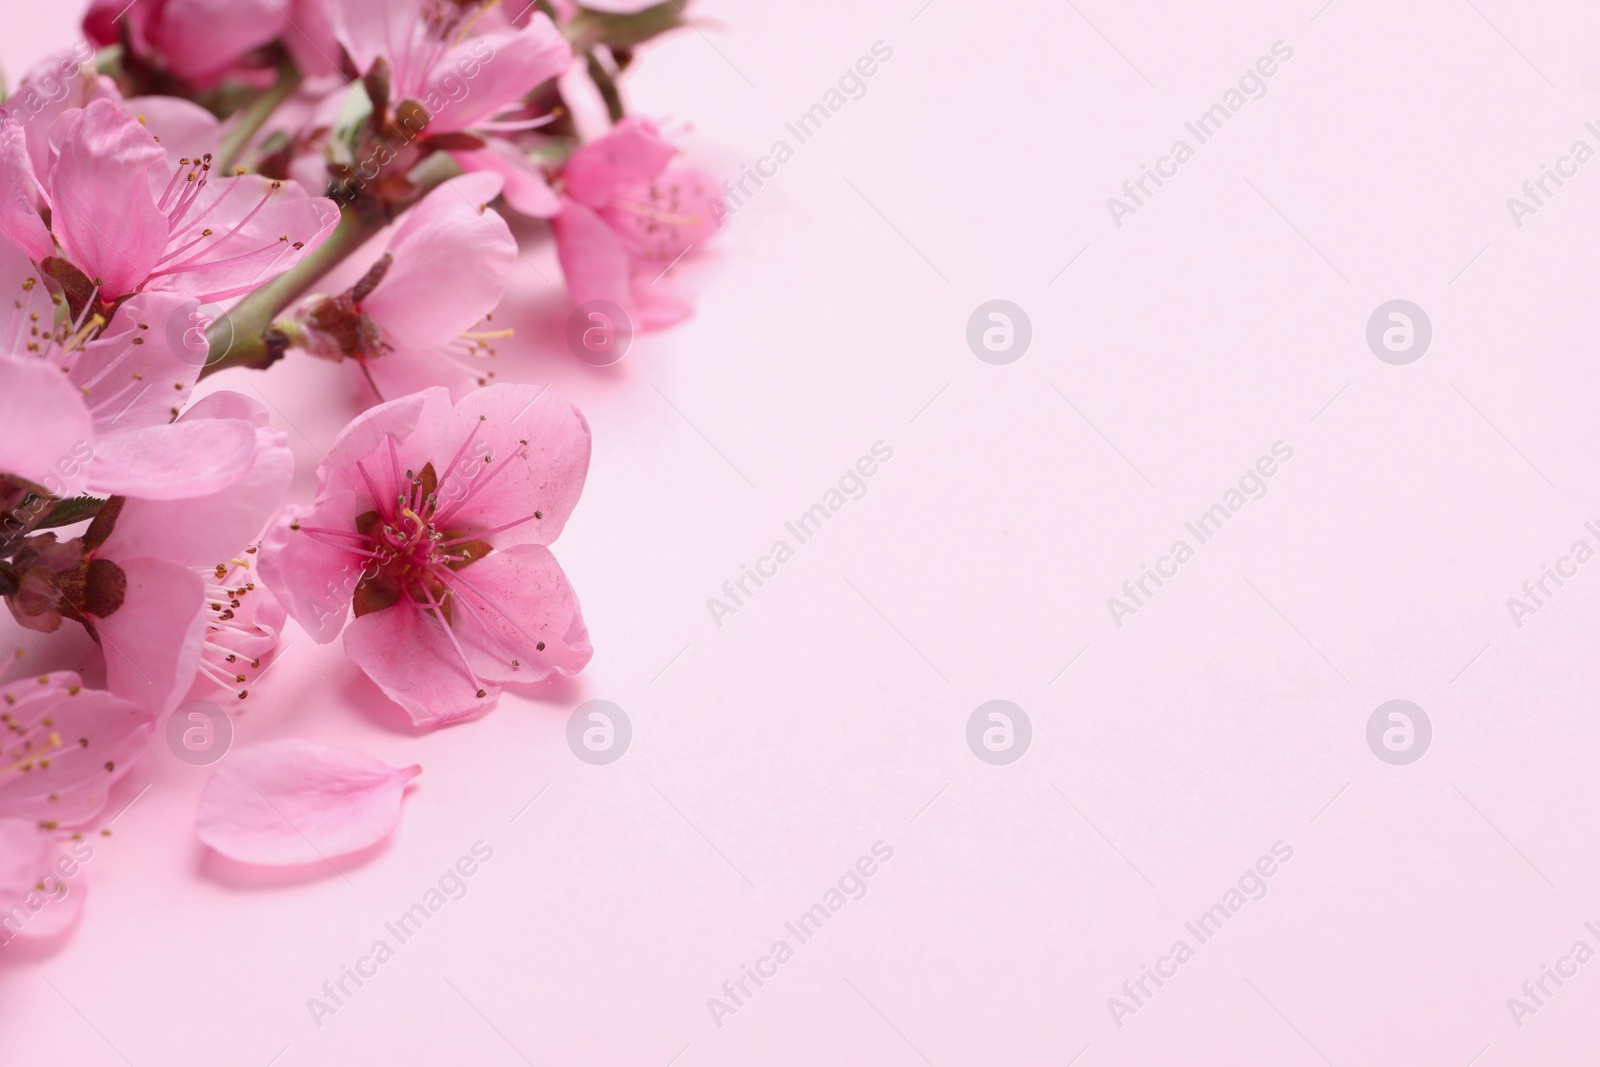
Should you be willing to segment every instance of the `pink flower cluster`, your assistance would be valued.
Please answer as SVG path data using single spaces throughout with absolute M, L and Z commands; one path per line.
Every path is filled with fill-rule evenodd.
M 546 224 L 574 306 L 603 301 L 640 331 L 668 327 L 691 314 L 690 299 L 665 278 L 711 237 L 725 213 L 713 178 L 687 165 L 656 122 L 626 114 L 619 80 L 647 41 L 685 24 L 681 4 L 546 0 L 517 9 L 485 0 L 94 0 L 83 22 L 87 41 L 28 72 L 0 109 L 0 592 L 22 643 L 0 689 L 0 937 L 55 937 L 74 923 L 84 895 L 74 885 L 117 783 L 144 757 L 184 701 L 211 698 L 237 709 L 291 630 L 333 643 L 421 728 L 469 720 L 493 709 L 504 687 L 582 670 L 592 653 L 577 595 L 550 549 L 580 498 L 590 458 L 590 427 L 574 406 L 537 385 L 492 384 L 488 358 L 508 332 L 490 322 L 522 252 L 516 234 Z M 195 824 L 201 842 L 236 861 L 303 864 L 371 846 L 393 830 L 407 783 L 419 772 L 303 740 L 274 740 L 225 756 L 205 788 Z M 314 500 L 289 502 L 296 467 L 286 435 L 259 401 L 204 379 L 267 369 L 295 352 L 349 364 L 371 406 L 325 443 Z M 64 628 L 84 631 L 100 655 L 85 671 L 28 673 L 26 660 Z M 367 264 L 336 287 L 318 286 L 346 260 Z

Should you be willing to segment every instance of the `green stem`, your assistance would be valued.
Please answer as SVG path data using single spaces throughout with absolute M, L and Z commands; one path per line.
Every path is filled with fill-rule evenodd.
M 343 206 L 340 221 L 327 239 L 294 267 L 253 291 L 223 317 L 214 321 L 206 332 L 211 351 L 200 378 L 234 367 L 267 368 L 278 356 L 265 339 L 274 319 L 318 281 L 428 191 L 461 172 L 446 153 L 434 153 L 417 166 L 408 177 L 417 190 L 416 197 L 387 216 L 381 211 Z
M 278 79 L 271 88 L 252 101 L 239 115 L 237 124 L 222 141 L 217 152 L 217 171 L 225 174 L 231 171 L 248 142 L 261 128 L 277 108 L 295 92 L 303 80 L 301 72 L 291 64 L 287 63 L 279 70 Z
M 327 239 L 293 268 L 252 292 L 229 312 L 212 323 L 206 333 L 211 346 L 210 357 L 201 372 L 201 378 L 235 366 L 265 369 L 276 358 L 265 342 L 265 335 L 273 319 L 321 278 L 383 228 L 386 221 L 375 212 L 365 213 L 343 208 L 339 223 Z
M 97 51 L 94 62 L 96 72 L 103 75 L 114 76 L 120 72 L 123 48 L 122 44 L 112 44 Z

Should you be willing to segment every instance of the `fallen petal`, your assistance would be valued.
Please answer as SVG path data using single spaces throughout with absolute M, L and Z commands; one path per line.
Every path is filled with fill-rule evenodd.
M 221 854 L 241 862 L 269 865 L 296 865 L 314 863 L 367 848 L 386 838 L 397 826 L 405 784 L 422 771 L 419 765 L 396 769 L 360 752 L 326 746 L 299 739 L 283 739 L 236 752 L 225 759 L 202 791 L 195 820 L 199 840 Z

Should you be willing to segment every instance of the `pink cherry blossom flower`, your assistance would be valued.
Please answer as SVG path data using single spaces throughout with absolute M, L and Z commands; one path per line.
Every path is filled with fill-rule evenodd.
M 303 72 L 317 74 L 335 71 L 338 49 L 329 24 L 325 0 L 141 0 L 133 5 L 124 0 L 94 0 L 83 20 L 84 33 L 100 47 L 123 43 L 144 63 L 199 88 L 209 88 L 230 75 L 248 80 L 253 72 L 247 64 L 253 52 L 279 39 Z
M 531 90 L 564 74 L 571 60 L 571 48 L 547 15 L 539 11 L 517 25 L 495 4 L 469 0 L 333 0 L 335 29 L 357 70 L 366 76 L 378 64 L 388 82 L 388 96 L 398 128 L 414 136 L 440 139 L 464 170 L 498 173 L 505 181 L 505 198 L 518 212 L 534 217 L 550 217 L 560 209 L 539 167 L 527 159 L 509 140 L 512 135 L 547 124 L 554 116 L 526 116 L 523 100 Z
M 287 615 L 271 593 L 254 579 L 255 539 L 282 502 L 294 475 L 294 463 L 285 432 L 270 428 L 268 411 L 258 402 L 235 392 L 215 392 L 186 410 L 178 424 L 213 419 L 234 419 L 253 427 L 256 440 L 253 463 L 233 484 L 208 496 L 168 501 L 128 500 L 96 557 L 115 559 L 150 557 L 193 570 L 203 582 L 201 649 L 196 666 L 201 676 L 244 700 L 249 694 L 248 683 L 277 649 Z
M 74 302 L 104 305 L 138 291 L 171 291 L 209 303 L 241 295 L 290 268 L 323 241 L 339 220 L 337 207 L 328 199 L 308 196 L 298 185 L 247 175 L 214 178 L 208 153 L 181 157 L 175 169 L 157 138 L 116 101 L 103 97 L 57 117 L 50 132 L 55 158 L 40 180 L 39 195 L 50 213 L 50 234 L 76 275 L 57 273 Z M 23 245 L 38 260 L 38 234 L 23 234 Z M 6 232 L 17 234 L 21 223 L 9 218 Z
M 503 685 L 579 671 L 593 654 L 576 596 L 549 549 L 579 498 L 590 458 L 590 432 L 581 414 L 568 402 L 530 386 L 499 384 L 472 392 L 453 406 L 445 389 L 434 388 L 371 408 L 340 433 L 319 469 L 319 489 L 314 505 L 287 509 L 262 538 L 260 574 L 291 615 L 321 644 L 344 632 L 346 654 L 420 725 L 440 725 L 482 714 L 494 706 Z
M 153 717 L 132 703 L 106 692 L 85 688 L 74 672 L 56 672 L 0 685 L 0 945 L 19 937 L 30 939 L 53 936 L 73 925 L 82 906 L 84 890 L 68 845 L 80 860 L 93 851 L 81 838 L 83 829 L 104 810 L 110 787 L 129 771 L 146 749 L 153 730 Z
M 202 843 L 233 860 L 262 865 L 302 865 L 322 862 L 373 846 L 391 834 L 397 825 L 406 785 L 422 771 L 420 764 L 395 769 L 363 753 L 287 738 L 235 752 L 215 771 L 203 790 L 196 814 L 196 831 Z
M 693 309 L 686 299 L 660 283 L 664 274 L 694 246 L 703 244 L 715 232 L 723 201 L 714 181 L 698 169 L 668 166 L 677 151 L 648 119 L 624 118 L 610 133 L 577 150 L 560 173 L 562 211 L 552 222 L 560 261 L 574 304 L 606 299 L 624 310 L 636 327 L 648 330 L 669 326 L 687 317 Z
M 468 368 L 462 360 L 481 361 L 495 354 L 490 342 L 511 332 L 481 328 L 505 291 L 508 275 L 517 257 L 516 242 L 502 217 L 486 206 L 501 189 L 501 179 L 492 173 L 464 175 L 440 185 L 403 216 L 382 256 L 356 285 L 339 296 L 313 296 L 302 302 L 289 332 L 312 354 L 333 360 L 350 359 L 359 363 L 382 400 L 442 383 L 458 396 L 494 376 L 488 368 Z
M 200 369 L 197 359 L 180 357 L 177 345 L 198 304 L 174 293 L 141 293 L 124 300 L 109 324 L 85 306 L 76 320 L 56 325 L 56 300 L 22 249 L 0 237 L 0 291 L 12 295 L 0 304 L 0 480 L 9 475 L 58 498 L 88 492 L 166 499 L 212 493 L 234 483 L 252 463 L 256 437 L 251 427 L 235 420 L 194 420 L 180 424 L 170 423 L 189 396 Z
M 27 156 L 34 174 L 47 174 L 53 159 L 49 136 L 54 121 L 64 112 L 83 108 L 97 98 L 121 99 L 112 79 L 96 72 L 94 51 L 86 41 L 72 48 L 55 53 L 26 71 L 5 103 L 5 112 L 25 133 Z
M 215 640 L 218 634 L 235 630 L 231 623 L 251 590 L 229 576 L 249 542 L 281 503 L 294 469 L 284 433 L 265 428 L 265 413 L 247 397 L 218 394 L 194 406 L 176 425 L 223 422 L 241 425 L 252 437 L 251 461 L 235 480 L 205 496 L 164 500 L 109 498 L 81 535 L 63 540 L 51 531 L 23 539 L 8 565 L 7 603 L 16 622 L 34 631 L 55 632 L 66 617 L 83 625 L 104 651 L 108 689 L 160 715 L 170 711 L 191 686 L 209 652 L 223 660 L 236 653 L 229 640 Z
M 219 121 L 199 105 L 176 97 L 152 96 L 123 99 L 111 79 L 94 71 L 93 54 L 82 44 L 81 49 L 58 54 L 28 71 L 0 113 L 0 232 L 11 237 L 39 262 L 55 254 L 55 245 L 39 211 L 49 203 L 40 176 L 48 177 L 54 169 L 59 146 L 50 139 L 54 123 L 64 113 L 81 110 L 97 99 L 107 99 L 146 127 L 154 139 L 168 148 L 168 170 L 152 168 L 153 194 L 160 194 L 172 169 L 178 168 L 186 155 L 200 158 L 216 149 L 222 133 Z
M 46 830 L 82 828 L 104 809 L 110 786 L 124 776 L 145 750 L 155 725 L 152 715 L 132 702 L 108 692 L 85 688 L 76 673 L 61 671 L 13 681 L 0 687 L 0 818 L 23 818 Z

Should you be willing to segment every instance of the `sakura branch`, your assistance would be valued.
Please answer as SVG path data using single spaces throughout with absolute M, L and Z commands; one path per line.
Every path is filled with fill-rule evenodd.
M 584 669 L 592 653 L 577 594 L 550 549 L 582 495 L 592 439 L 581 412 L 543 387 L 494 383 L 511 334 L 494 320 L 529 227 L 548 226 L 573 303 L 614 303 L 634 330 L 667 328 L 693 313 L 689 294 L 666 279 L 711 238 L 725 212 L 715 179 L 680 160 L 675 139 L 648 117 L 629 114 L 625 77 L 651 42 L 687 24 L 680 2 L 432 0 L 92 0 L 81 41 L 29 70 L 0 108 L 0 500 L 0 586 L 18 645 L 44 650 L 77 628 L 99 652 L 81 674 L 33 672 L 21 650 L 0 687 L 0 947 L 14 936 L 58 936 L 76 921 L 84 894 L 72 887 L 111 796 L 183 701 L 211 698 L 242 709 L 285 641 L 342 639 L 348 659 L 423 728 L 463 722 L 490 711 L 504 691 Z M 281 739 L 228 756 L 205 794 L 200 840 L 241 862 L 287 865 L 368 846 L 390 833 L 416 768 L 397 769 L 308 741 Z M 290 502 L 295 470 L 287 436 L 256 399 L 200 381 L 227 372 L 231 386 L 292 356 L 333 360 L 352 368 L 353 421 L 322 452 L 314 500 Z M 300 820 L 290 835 L 259 802 Z

